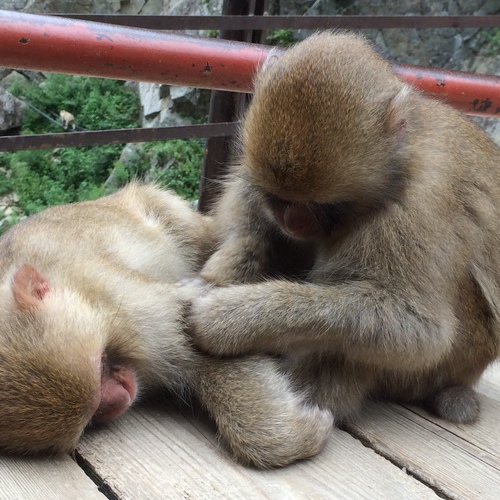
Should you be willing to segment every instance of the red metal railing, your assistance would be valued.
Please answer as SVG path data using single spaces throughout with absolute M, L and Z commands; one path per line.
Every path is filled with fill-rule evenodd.
M 253 74 L 270 49 L 269 47 L 221 40 L 186 36 L 86 21 L 5 11 L 0 11 L 0 66 L 130 80 L 135 80 L 251 93 Z M 406 65 L 393 64 L 394 71 L 404 80 L 422 90 L 433 94 L 467 113 L 478 115 L 500 116 L 500 77 Z

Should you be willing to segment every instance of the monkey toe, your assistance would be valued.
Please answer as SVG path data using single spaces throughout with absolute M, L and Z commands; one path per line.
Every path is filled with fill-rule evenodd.
M 432 398 L 428 400 L 428 405 L 431 410 L 440 417 L 457 424 L 468 424 L 473 423 L 479 418 L 480 410 L 480 404 L 476 393 L 473 389 L 461 386 L 455 386 L 444 389 L 436 394 Z

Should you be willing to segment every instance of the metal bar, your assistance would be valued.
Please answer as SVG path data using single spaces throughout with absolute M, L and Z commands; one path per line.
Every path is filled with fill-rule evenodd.
M 206 143 L 200 186 L 200 193 L 198 207 L 200 211 L 206 212 L 218 197 L 223 186 L 219 181 L 226 173 L 229 160 L 231 139 L 227 137 L 210 137 Z M 244 94 L 232 92 L 213 90 L 211 94 L 210 107 L 208 121 L 212 123 L 219 122 L 235 121 L 237 116 L 241 116 L 244 106 Z M 256 0 L 224 0 L 221 12 L 225 15 L 235 15 L 252 16 L 256 14 Z M 231 30 L 220 30 L 218 38 L 236 41 L 252 41 L 253 31 L 239 31 Z M 259 6 L 263 1 L 259 0 Z
M 420 68 L 416 66 L 400 64 L 393 64 L 392 67 L 395 73 L 403 80 L 422 91 L 448 103 L 470 115 L 500 117 L 500 77 L 496 76 L 463 72 L 434 68 Z
M 128 80 L 133 80 L 227 90 L 250 92 L 252 79 L 255 68 L 264 58 L 269 48 L 246 44 L 138 29 L 77 20 L 7 11 L 0 11 L 0 66 Z
M 185 126 L 177 126 L 161 128 L 138 128 L 94 131 L 59 133 L 18 136 L 6 136 L 0 137 L 0 152 L 37 149 L 51 149 L 61 147 L 75 147 L 138 142 L 163 141 L 163 140 L 230 136 L 235 135 L 239 122 L 225 122 L 213 124 L 201 124 Z
M 67 19 L 14 12 L 0 11 L 0 66 L 130 80 L 136 80 L 232 91 L 251 92 L 254 72 L 266 57 L 270 47 L 213 39 L 195 37 Z M 500 77 L 395 64 L 393 68 L 403 79 L 470 114 L 500 116 Z
M 468 16 L 432 16 L 426 15 L 396 16 L 369 16 L 365 15 L 349 16 L 336 15 L 332 16 L 251 16 L 233 15 L 211 16 L 164 16 L 142 15 L 124 15 L 120 14 L 110 15 L 88 14 L 53 14 L 62 17 L 160 30 L 226 30 L 315 29 L 347 28 L 354 29 L 433 28 L 488 28 L 500 26 L 500 15 Z

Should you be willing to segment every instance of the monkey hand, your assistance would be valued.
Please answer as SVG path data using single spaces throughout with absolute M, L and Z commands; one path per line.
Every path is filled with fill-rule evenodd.
M 231 356 L 253 353 L 275 354 L 279 355 L 288 352 L 309 351 L 319 344 L 324 345 L 325 335 L 312 335 L 311 332 L 318 331 L 324 332 L 332 329 L 336 316 L 332 312 L 332 290 L 306 284 L 289 282 L 284 280 L 268 280 L 257 284 L 242 284 L 209 290 L 207 294 L 195 297 L 187 316 L 187 331 L 191 334 L 196 345 L 202 350 L 214 355 Z
M 199 276 L 194 276 L 181 279 L 176 284 L 181 287 L 185 286 L 188 287 L 196 287 L 200 289 L 204 289 L 208 291 L 208 289 L 213 288 L 214 284 L 207 282 L 205 279 L 198 275 Z
M 204 279 L 199 276 L 194 276 L 192 277 L 184 278 L 175 283 L 178 292 L 181 299 L 190 302 L 194 299 L 198 297 L 207 295 L 214 286 L 210 283 L 206 282 Z
M 256 340 L 252 334 L 251 323 L 257 319 L 247 299 L 246 293 L 252 291 L 255 285 L 237 285 L 221 288 L 213 288 L 206 293 L 193 299 L 190 312 L 187 318 L 188 330 L 197 346 L 202 350 L 210 354 L 221 356 L 233 356 L 245 354 L 251 352 L 265 352 L 269 351 L 254 344 Z M 262 296 L 260 300 L 266 300 Z
M 194 275 L 196 276 L 192 276 L 184 278 L 175 283 L 179 286 L 204 287 L 208 287 L 206 288 L 213 286 L 212 284 L 208 282 L 203 278 L 199 275 Z

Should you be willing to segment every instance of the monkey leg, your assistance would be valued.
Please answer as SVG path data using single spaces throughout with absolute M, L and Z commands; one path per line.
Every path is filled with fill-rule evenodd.
M 463 386 L 453 386 L 440 390 L 425 400 L 423 405 L 438 416 L 451 422 L 459 424 L 464 423 L 473 423 L 478 419 L 480 412 L 480 404 L 475 390 L 471 388 Z
M 219 434 L 236 460 L 246 465 L 251 465 L 260 468 L 268 468 L 284 466 L 297 460 L 312 457 L 321 451 L 333 428 L 333 418 L 331 412 L 321 409 L 316 405 L 308 404 L 301 394 L 292 390 L 288 377 L 279 371 L 277 361 L 260 355 L 247 358 L 224 360 L 207 358 L 201 367 L 195 389 L 199 398 L 217 424 Z
M 368 370 L 347 362 L 342 357 L 325 354 L 314 353 L 301 356 L 297 355 L 285 357 L 280 360 L 283 371 L 290 377 L 290 381 L 294 390 L 305 395 L 311 403 L 330 410 L 334 417 L 334 422 L 338 424 L 356 414 L 359 410 L 363 402 L 369 395 L 372 389 L 376 388 L 377 378 L 376 374 L 368 372 Z

